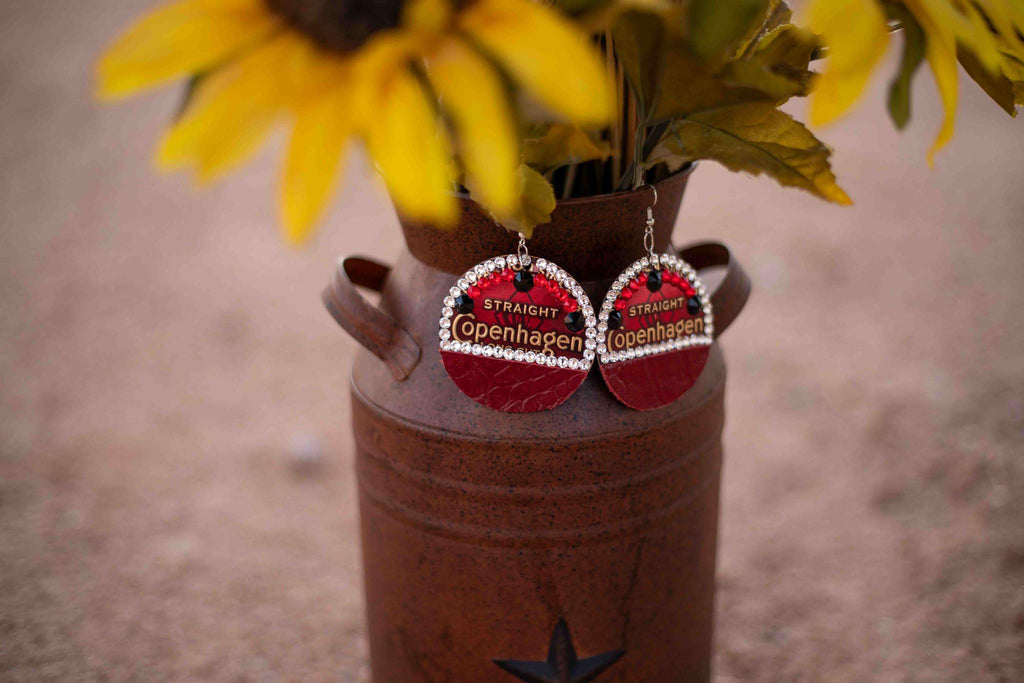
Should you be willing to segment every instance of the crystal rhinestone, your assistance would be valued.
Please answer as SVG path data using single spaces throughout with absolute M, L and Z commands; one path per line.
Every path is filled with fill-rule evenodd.
M 474 267 L 474 271 L 478 278 L 487 275 L 487 270 L 484 265 L 481 264 Z
M 514 353 L 514 360 L 519 361 L 524 361 L 526 356 L 525 352 L 521 349 L 517 349 Z
M 573 311 L 564 317 L 564 322 L 568 330 L 575 333 L 583 329 L 585 325 L 585 320 L 582 314 L 578 311 Z
M 714 330 L 714 326 L 710 323 L 706 323 L 705 326 L 705 332 L 708 336 L 709 335 L 713 334 Z
M 557 359 L 553 356 L 546 356 L 545 359 L 546 365 L 550 367 L 553 367 L 557 365 Z
M 585 360 L 589 361 L 593 360 L 595 356 L 595 352 L 592 350 L 585 350 L 583 354 L 583 356 Z
M 571 369 L 579 369 L 579 361 L 576 359 L 569 359 L 568 362 L 568 367 Z
M 494 357 L 494 348 L 489 345 L 484 347 L 482 352 L 485 357 Z
M 440 339 L 444 340 L 448 340 L 450 338 L 451 334 L 450 330 L 446 329 L 439 330 L 439 335 Z
M 514 285 L 516 290 L 522 292 L 528 292 L 533 288 L 534 280 L 533 276 L 529 271 L 519 270 L 514 277 Z
M 505 348 L 502 354 L 506 360 L 514 360 L 514 350 L 510 348 Z
M 639 267 L 644 268 L 649 264 L 648 257 L 644 257 L 640 259 L 639 263 Z
M 449 351 L 451 348 L 451 343 L 448 341 L 441 341 L 440 344 L 440 350 L 445 351 Z
M 455 305 L 460 314 L 467 314 L 472 312 L 474 308 L 474 301 L 472 297 L 466 294 L 461 294 L 455 298 Z
M 656 270 L 647 274 L 646 283 L 647 289 L 652 292 L 660 290 L 662 283 L 662 271 Z
M 451 323 L 451 319 L 450 318 L 442 317 L 439 321 L 440 327 L 445 328 L 446 328 L 450 327 Z
M 560 283 L 562 283 L 567 279 L 568 275 L 563 270 L 558 270 L 555 276 L 555 280 Z
M 443 309 L 442 314 L 443 318 L 451 318 L 453 315 L 453 310 L 447 307 Z
M 601 354 L 600 359 L 601 363 L 606 363 L 611 362 L 610 355 L 606 354 Z
M 471 353 L 474 355 L 480 355 L 482 352 L 482 346 L 479 344 L 474 344 L 471 348 Z
M 452 297 L 456 297 L 460 296 L 463 292 L 457 287 L 452 287 L 449 291 L 449 292 Z
M 465 276 L 465 280 L 470 283 L 474 283 L 478 280 L 475 271 L 468 271 Z
M 583 311 L 584 315 L 590 318 L 594 316 L 594 310 L 590 304 L 584 303 L 581 309 Z
M 557 362 L 558 367 L 562 368 L 566 368 L 568 365 L 568 359 L 564 357 L 558 357 Z
M 483 264 L 485 268 L 488 272 L 492 272 L 496 269 L 496 265 L 493 260 L 488 260 Z
M 608 323 L 603 320 L 599 323 L 597 325 L 597 330 L 600 332 L 604 332 L 608 330 Z
M 595 349 L 597 344 L 597 342 L 593 339 L 587 339 L 585 342 L 585 347 L 589 349 Z
M 608 329 L 613 330 L 618 329 L 622 324 L 622 314 L 620 310 L 615 310 L 608 315 L 608 319 L 607 323 Z
M 628 349 L 626 352 L 626 358 L 628 359 L 632 359 L 636 357 L 636 349 Z
M 539 258 L 536 262 L 537 269 L 542 271 L 547 269 L 549 263 L 545 259 Z
M 597 334 L 597 329 L 593 327 L 588 327 L 585 333 L 587 338 L 596 338 Z
M 607 348 L 605 344 L 599 344 L 596 350 L 598 354 L 605 355 L 607 351 Z
M 519 268 L 520 262 L 518 256 L 512 255 L 507 260 L 507 265 L 512 268 Z
M 450 296 L 446 296 L 443 301 L 443 305 L 446 307 L 450 307 L 454 306 L 455 302 L 454 297 Z
M 535 352 L 531 351 L 526 352 L 524 357 L 525 361 L 532 363 L 535 361 L 537 356 Z
M 506 261 L 504 257 L 498 257 L 494 259 L 495 267 L 500 270 L 504 269 L 506 265 Z
M 635 354 L 637 358 L 645 357 L 646 353 L 646 347 L 637 347 L 639 348 L 635 349 Z
M 702 308 L 700 301 L 697 297 L 691 297 L 686 301 L 687 308 L 687 312 L 691 315 L 696 315 L 701 312 Z
M 468 282 L 465 278 L 461 278 L 457 281 L 456 286 L 461 290 L 466 290 L 469 286 Z
M 596 325 L 596 318 L 591 314 L 586 317 L 586 323 L 588 326 L 592 326 Z
M 611 310 L 613 306 L 613 302 L 610 300 L 605 300 L 602 305 L 602 312 L 606 312 Z

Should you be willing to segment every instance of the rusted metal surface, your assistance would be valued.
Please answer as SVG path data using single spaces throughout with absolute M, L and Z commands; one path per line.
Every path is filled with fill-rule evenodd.
M 725 371 L 717 344 L 695 386 L 674 404 L 644 413 L 625 408 L 606 390 L 596 369 L 564 404 L 545 413 L 513 414 L 490 410 L 463 396 L 445 374 L 436 347 L 436 306 L 450 286 L 451 274 L 511 247 L 501 229 L 469 210 L 460 229 L 445 234 L 420 226 L 403 226 L 411 250 L 402 254 L 384 285 L 381 304 L 388 320 L 347 320 L 346 328 L 379 325 L 378 331 L 356 329 L 357 338 L 405 340 L 391 329 L 391 321 L 416 341 L 422 355 L 405 376 L 367 351 L 358 355 L 353 372 L 352 393 L 371 661 L 375 682 L 516 680 L 494 661 L 545 662 L 559 620 L 571 624 L 575 657 L 581 660 L 621 650 L 625 653 L 598 673 L 597 681 L 700 681 L 709 679 Z M 554 225 L 539 228 L 530 253 L 556 261 L 576 274 L 597 301 L 611 279 L 642 252 L 638 219 L 650 197 L 638 193 L 561 204 Z M 675 177 L 660 186 L 658 249 L 664 250 L 686 179 Z M 750 289 L 742 271 L 726 276 L 732 301 L 724 301 L 719 333 L 734 317 Z M 369 346 L 381 358 L 393 357 L 375 342 Z M 705 265 L 721 262 L 710 246 Z

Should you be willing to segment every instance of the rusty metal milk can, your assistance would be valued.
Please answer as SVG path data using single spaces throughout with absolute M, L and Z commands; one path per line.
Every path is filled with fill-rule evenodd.
M 351 388 L 371 664 L 375 683 L 515 681 L 705 681 L 710 669 L 725 367 L 717 344 L 697 384 L 673 405 L 641 413 L 619 404 L 603 384 L 595 366 L 582 387 L 561 406 L 545 412 L 512 414 L 491 410 L 462 395 L 446 375 L 438 355 L 437 320 L 440 303 L 457 275 L 486 258 L 514 251 L 515 239 L 465 200 L 460 225 L 452 232 L 404 223 L 406 248 L 392 269 L 359 257 L 344 260 L 324 297 L 332 316 L 366 348 L 355 361 Z M 550 224 L 540 226 L 530 244 L 531 254 L 555 261 L 582 283 L 592 300 L 600 301 L 612 278 L 643 253 L 641 219 L 651 196 L 645 191 L 560 201 Z M 720 244 L 701 244 L 682 252 L 693 267 L 726 266 L 726 274 L 712 294 L 717 334 L 726 329 L 745 303 L 750 282 Z M 656 251 L 665 252 L 689 174 L 681 173 L 658 184 Z M 363 299 L 355 286 L 381 291 L 379 309 Z

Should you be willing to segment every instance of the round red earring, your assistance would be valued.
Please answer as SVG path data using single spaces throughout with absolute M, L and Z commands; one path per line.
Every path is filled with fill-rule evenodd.
M 654 254 L 653 249 L 653 207 L 657 200 L 657 192 L 652 186 L 654 201 L 648 208 L 644 242 L 648 255 L 631 264 L 612 284 L 598 314 L 597 334 L 599 367 L 609 389 L 623 404 L 638 410 L 654 409 L 675 401 L 693 386 L 707 362 L 714 333 L 713 315 L 709 295 L 692 267 L 675 254 Z
M 482 405 L 508 412 L 533 412 L 552 408 L 564 402 L 584 381 L 596 356 L 597 343 L 596 316 L 588 297 L 576 281 L 555 264 L 529 255 L 524 235 L 520 234 L 519 253 L 489 259 L 471 268 L 455 283 L 444 300 L 439 324 L 440 354 L 446 371 L 461 391 Z

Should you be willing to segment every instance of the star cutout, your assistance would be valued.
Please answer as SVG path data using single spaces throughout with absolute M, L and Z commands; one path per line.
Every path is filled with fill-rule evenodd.
M 621 649 L 600 654 L 580 660 L 577 656 L 569 629 L 564 619 L 559 618 L 551 637 L 547 661 L 538 662 L 511 660 L 494 660 L 495 664 L 521 680 L 533 683 L 584 683 L 591 681 L 617 661 L 625 652 Z

